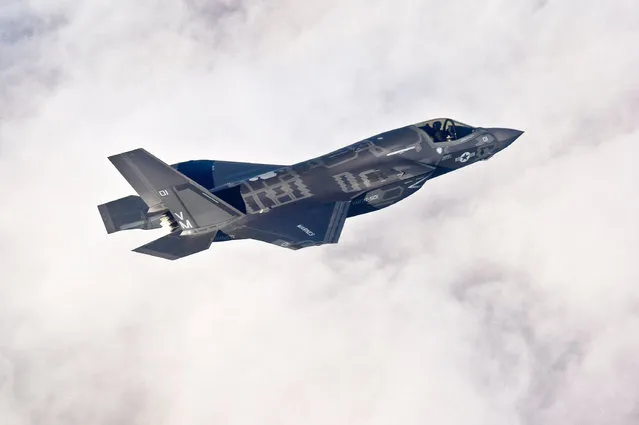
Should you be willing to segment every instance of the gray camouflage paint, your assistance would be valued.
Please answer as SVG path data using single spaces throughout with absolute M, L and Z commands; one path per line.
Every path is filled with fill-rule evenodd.
M 138 217 L 137 228 L 157 228 L 161 219 L 172 229 L 172 233 L 135 250 L 135 251 L 170 259 L 175 259 L 207 249 L 212 242 L 240 239 L 255 239 L 292 249 L 337 242 L 346 218 L 385 208 L 413 194 L 431 179 L 490 157 L 510 144 L 523 133 L 518 130 L 499 128 L 473 128 L 469 135 L 456 139 L 437 142 L 422 129 L 424 122 L 378 134 L 322 156 L 289 166 L 273 166 L 258 164 L 226 163 L 240 178 L 206 189 L 196 182 L 215 179 L 192 176 L 183 170 L 185 162 L 172 166 L 186 175 L 181 174 L 148 153 L 131 152 L 111 157 L 112 162 L 139 193 L 149 208 L 134 215 Z M 120 212 L 113 202 L 98 206 L 109 233 L 133 227 L 131 223 L 121 223 L 118 229 L 113 223 L 116 215 L 131 214 L 130 210 Z M 177 219 L 184 216 L 183 210 L 197 222 L 207 224 L 193 228 L 180 229 Z M 268 171 L 246 177 L 242 170 L 261 166 Z M 163 198 L 162 194 L 170 192 L 171 196 Z

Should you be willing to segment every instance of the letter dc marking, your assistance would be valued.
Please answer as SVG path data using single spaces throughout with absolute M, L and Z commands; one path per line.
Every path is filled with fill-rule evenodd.
M 342 190 L 344 192 L 348 193 L 363 190 L 363 188 L 369 188 L 380 181 L 386 180 L 386 177 L 377 169 L 371 169 L 355 174 L 349 172 L 345 172 L 332 176 Z

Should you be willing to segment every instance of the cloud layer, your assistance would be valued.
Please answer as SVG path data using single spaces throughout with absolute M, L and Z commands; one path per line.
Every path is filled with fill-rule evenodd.
M 179 1 L 9 1 L 0 6 L 0 196 L 4 213 L 0 225 L 0 419 L 2 424 L 424 424 L 636 424 L 639 419 L 639 263 L 638 197 L 639 81 L 639 7 L 635 1 L 412 1 Z M 418 194 L 389 209 L 348 221 L 339 245 L 292 252 L 256 242 L 233 242 L 173 264 L 129 252 L 158 233 L 105 234 L 95 205 L 132 192 L 105 156 L 142 146 L 169 162 L 200 158 L 291 164 L 391 128 L 439 116 L 450 116 L 470 124 L 520 128 L 527 132 L 512 146 L 490 160 L 428 183 Z

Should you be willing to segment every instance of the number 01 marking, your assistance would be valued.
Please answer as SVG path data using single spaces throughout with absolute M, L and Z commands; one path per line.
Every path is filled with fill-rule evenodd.
M 169 192 L 166 190 L 161 190 L 158 192 L 160 196 L 164 197 L 169 195 Z

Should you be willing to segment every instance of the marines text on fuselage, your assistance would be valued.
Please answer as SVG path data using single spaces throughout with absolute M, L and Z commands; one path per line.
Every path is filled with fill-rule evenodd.
M 208 160 L 197 160 L 168 165 L 141 148 L 109 157 L 111 161 L 138 194 L 102 204 L 98 208 L 108 233 L 131 229 L 151 229 L 167 227 L 170 233 L 133 251 L 173 260 L 208 249 L 212 243 L 240 239 L 255 239 L 291 249 L 296 249 L 338 242 L 346 218 L 378 210 L 393 204 L 415 193 L 426 181 L 481 160 L 485 160 L 508 146 L 521 135 L 522 131 L 504 128 L 477 128 L 449 119 L 435 119 L 381 133 L 325 155 L 293 165 L 277 165 Z

